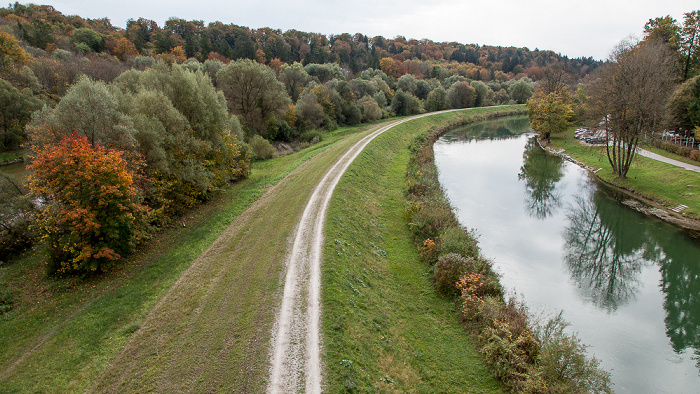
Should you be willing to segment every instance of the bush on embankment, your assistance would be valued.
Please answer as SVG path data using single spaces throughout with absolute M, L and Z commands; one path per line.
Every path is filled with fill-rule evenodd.
M 489 116 L 479 115 L 443 125 L 417 135 L 410 146 L 411 155 L 406 176 L 406 217 L 423 260 L 433 268 L 435 284 L 439 291 L 458 300 L 460 313 L 466 328 L 476 340 L 477 347 L 494 376 L 511 390 L 519 392 L 541 393 L 562 392 L 611 392 L 610 374 L 600 368 L 598 359 L 586 357 L 585 347 L 578 338 L 563 333 L 566 324 L 559 316 L 543 324 L 532 323 L 525 304 L 512 298 L 505 300 L 503 290 L 490 262 L 480 255 L 475 236 L 460 225 L 439 183 L 434 160 L 433 143 L 446 131 L 462 124 L 480 121 L 505 114 L 497 113 Z

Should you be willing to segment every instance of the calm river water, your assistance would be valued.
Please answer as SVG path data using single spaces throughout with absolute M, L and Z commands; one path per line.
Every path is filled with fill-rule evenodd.
M 435 143 L 434 151 L 441 182 L 463 225 L 476 230 L 483 254 L 493 260 L 505 287 L 523 297 L 532 312 L 552 314 L 560 312 L 589 349 L 611 373 L 617 393 L 700 393 L 700 243 L 674 227 L 655 219 L 646 217 L 626 207 L 597 185 L 583 169 L 543 152 L 530 133 L 526 116 L 481 123 L 454 130 Z

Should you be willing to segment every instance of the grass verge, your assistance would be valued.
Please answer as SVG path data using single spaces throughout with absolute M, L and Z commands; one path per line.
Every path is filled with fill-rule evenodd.
M 481 115 L 505 110 L 488 108 L 440 114 L 414 120 L 395 127 L 380 136 L 368 146 L 350 167 L 336 188 L 329 210 L 326 228 L 322 286 L 323 308 L 322 321 L 327 392 L 501 392 L 502 388 L 488 373 L 481 358 L 459 324 L 454 301 L 441 296 L 434 290 L 431 269 L 421 262 L 404 217 L 405 200 L 403 192 L 409 155 L 408 146 L 416 135 L 436 126 L 451 122 L 459 122 L 470 115 Z
M 142 328 L 149 313 L 182 274 L 230 225 L 233 221 L 271 187 L 313 158 L 359 133 L 360 128 L 347 128 L 328 135 L 324 141 L 296 154 L 255 164 L 249 178 L 221 191 L 215 199 L 185 215 L 176 226 L 157 235 L 137 253 L 110 272 L 100 276 L 88 278 L 46 278 L 40 249 L 26 254 L 11 264 L 0 268 L 0 283 L 9 288 L 14 299 L 13 308 L 0 317 L 0 384 L 0 392 L 84 392 L 94 383 L 137 332 Z M 278 276 L 275 268 L 258 274 L 269 283 L 263 290 L 277 285 Z M 251 311 L 251 316 L 238 320 L 230 329 L 236 329 L 246 325 L 256 327 L 256 314 Z M 253 375 L 245 371 L 230 376 L 260 384 L 260 371 Z M 232 348 L 244 354 L 248 344 L 241 340 Z M 285 233 L 280 230 L 270 232 L 284 239 Z M 270 211 L 268 221 L 274 223 L 275 211 Z M 165 317 L 165 323 L 178 324 L 182 323 Z M 299 193 L 293 199 L 303 199 L 303 193 Z M 186 357 L 180 365 L 188 363 Z M 259 306 L 269 310 L 269 305 Z M 249 360 L 241 356 L 241 362 Z M 332 160 L 331 154 L 325 161 Z
M 564 133 L 552 135 L 550 146 L 555 149 L 564 149 L 566 154 L 594 168 L 603 168 L 595 174 L 604 182 L 643 198 L 668 208 L 672 208 L 681 204 L 685 205 L 689 208 L 682 212 L 682 215 L 691 219 L 700 219 L 700 173 L 687 170 L 638 155 L 634 157 L 632 165 L 625 179 L 618 178 L 613 172 L 608 161 L 605 148 L 598 146 L 585 146 L 573 137 L 573 129 Z

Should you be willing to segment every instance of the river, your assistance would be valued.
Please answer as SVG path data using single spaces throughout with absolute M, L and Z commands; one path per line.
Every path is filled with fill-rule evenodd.
M 534 314 L 554 315 L 560 311 L 571 324 L 569 331 L 578 335 L 605 369 L 611 371 L 617 393 L 699 393 L 700 388 L 700 243 L 678 229 L 659 220 L 641 215 L 616 200 L 614 191 L 598 185 L 586 171 L 573 164 L 546 153 L 537 145 L 525 116 L 479 123 L 453 130 L 434 143 L 435 159 L 441 183 L 457 212 L 459 221 L 466 227 L 475 229 L 483 255 L 492 260 L 505 288 L 523 298 Z

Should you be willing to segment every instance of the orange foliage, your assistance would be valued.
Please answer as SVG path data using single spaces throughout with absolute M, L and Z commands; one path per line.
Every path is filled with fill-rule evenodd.
M 386 73 L 386 74 L 395 78 L 398 78 L 407 73 L 406 68 L 403 63 L 392 58 L 387 57 L 380 60 L 380 67 L 382 71 Z
M 48 247 L 51 260 L 49 267 L 50 273 L 58 273 L 99 271 L 109 261 L 118 259 L 134 247 L 139 235 L 139 223 L 148 213 L 147 208 L 138 203 L 139 194 L 134 185 L 134 174 L 128 170 L 126 161 L 122 157 L 122 153 L 99 146 L 91 146 L 86 137 L 81 137 L 75 132 L 71 135 L 64 135 L 60 143 L 36 149 L 36 159 L 29 167 L 35 172 L 29 177 L 31 194 L 43 203 L 38 219 L 38 226 Z

